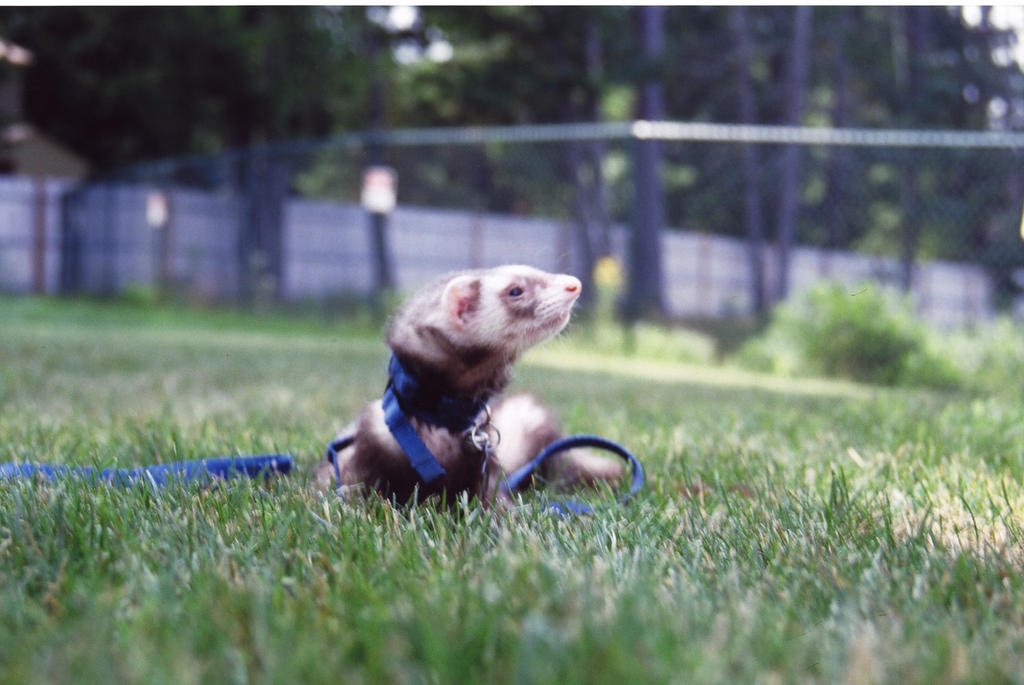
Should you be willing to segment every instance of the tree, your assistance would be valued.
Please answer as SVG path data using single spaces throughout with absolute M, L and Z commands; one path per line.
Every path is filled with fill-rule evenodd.
M 850 77 L 851 71 L 846 43 L 853 34 L 855 25 L 854 9 L 844 6 L 839 17 L 825 28 L 833 50 L 831 69 L 833 75 L 834 89 L 831 108 L 829 113 L 832 126 L 845 129 L 849 122 L 850 100 Z M 834 250 L 844 243 L 848 232 L 847 182 L 850 159 L 848 148 L 836 145 L 829 153 L 827 176 L 828 194 L 826 201 L 830 209 L 827 221 L 827 235 L 824 246 Z
M 799 197 L 800 147 L 796 145 L 786 145 L 783 150 L 782 157 L 777 226 L 777 238 L 778 242 L 777 263 L 778 282 L 776 292 L 777 299 L 785 299 L 789 285 L 789 261 L 796 230 Z M 812 9 L 808 5 L 794 8 L 792 40 L 787 62 L 786 78 L 784 88 L 786 95 L 785 124 L 795 126 L 801 123 L 808 65 Z
M 367 88 L 353 25 L 362 21 L 356 12 L 304 7 L 185 7 L 163 8 L 32 7 L 0 9 L 0 32 L 32 49 L 37 58 L 27 74 L 26 113 L 31 121 L 104 168 L 148 158 L 213 151 L 265 141 L 328 134 L 343 120 L 358 121 L 347 99 Z
M 743 185 L 744 207 L 750 270 L 751 296 L 754 312 L 759 316 L 765 314 L 767 303 L 765 290 L 763 257 L 764 237 L 762 202 L 758 180 L 759 161 L 756 145 L 748 143 L 743 146 Z M 746 7 L 736 5 L 731 12 L 731 29 L 735 46 L 736 87 L 740 122 L 749 125 L 756 123 L 755 97 L 751 78 L 752 48 Z
M 632 319 L 642 314 L 664 314 L 661 243 L 660 237 L 664 219 L 660 172 L 660 141 L 649 138 L 635 141 L 635 221 L 631 242 L 627 305 L 627 317 Z M 637 116 L 640 120 L 656 121 L 664 119 L 664 103 L 663 90 L 656 69 L 664 48 L 664 8 L 655 6 L 639 7 L 639 34 L 644 56 L 650 61 L 652 74 L 639 85 Z
M 584 296 L 589 300 L 596 291 L 593 287 L 593 274 L 598 258 L 611 254 L 610 221 L 603 168 L 606 147 L 603 141 L 567 141 L 569 171 L 572 179 L 574 194 L 574 224 L 576 239 L 582 257 L 581 274 Z M 584 62 L 587 79 L 593 86 L 585 91 L 581 102 L 567 101 L 568 120 L 597 122 L 602 119 L 598 87 L 603 69 L 601 53 L 602 37 L 596 17 L 589 15 L 585 25 Z

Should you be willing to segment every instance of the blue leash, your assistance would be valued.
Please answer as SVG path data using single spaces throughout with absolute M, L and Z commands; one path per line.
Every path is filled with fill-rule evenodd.
M 60 465 L 9 462 L 0 464 L 0 479 L 10 479 L 22 477 L 42 477 L 50 481 L 71 477 L 105 481 L 121 486 L 144 482 L 154 486 L 163 486 L 171 482 L 184 482 L 207 481 L 213 478 L 229 478 L 242 475 L 252 478 L 280 474 L 288 474 L 293 468 L 293 458 L 287 454 L 268 454 L 262 455 L 211 458 L 176 462 L 125 469 L 108 468 L 100 470 L 89 467 L 72 467 Z
M 642 465 L 634 455 L 621 445 L 608 439 L 593 435 L 578 435 L 561 439 L 549 445 L 532 460 L 515 471 L 506 478 L 502 486 L 505 492 L 509 494 L 523 483 L 544 461 L 566 450 L 583 447 L 600 449 L 614 453 L 631 465 L 632 471 L 630 491 L 618 500 L 618 504 L 624 504 L 639 492 L 645 481 L 645 476 Z M 593 513 L 594 508 L 584 503 L 572 501 L 553 502 L 548 505 L 548 510 L 560 516 L 588 514 Z
M 593 435 L 577 435 L 558 440 L 544 448 L 537 456 L 505 478 L 502 486 L 504 493 L 509 494 L 523 484 L 543 462 L 566 450 L 583 447 L 594 448 L 612 452 L 630 464 L 632 469 L 630 491 L 617 500 L 619 504 L 624 504 L 639 492 L 646 480 L 642 465 L 634 455 L 621 445 L 608 439 Z M 547 510 L 559 516 L 589 514 L 594 512 L 594 508 L 584 503 L 571 501 L 549 503 Z M 326 458 L 332 464 L 338 485 L 341 485 L 341 476 L 338 464 L 337 455 L 354 442 L 354 436 L 350 435 L 330 442 L 326 451 Z

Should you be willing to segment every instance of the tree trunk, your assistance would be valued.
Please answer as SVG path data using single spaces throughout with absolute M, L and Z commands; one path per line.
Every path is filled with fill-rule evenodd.
M 828 190 L 827 200 L 829 212 L 825 247 L 830 250 L 838 249 L 844 246 L 847 239 L 846 179 L 848 175 L 849 155 L 846 146 L 833 146 L 830 151 L 830 157 L 827 175 Z M 845 49 L 846 36 L 852 36 L 855 24 L 854 9 L 844 7 L 838 25 L 838 32 L 834 33 L 832 41 L 835 49 L 833 68 L 835 98 L 832 109 L 832 125 L 836 128 L 846 128 L 849 120 L 849 80 L 850 68 Z
M 605 154 L 605 142 L 599 139 L 595 139 L 586 143 L 585 155 L 592 173 L 591 200 L 592 215 L 595 219 L 590 232 L 591 243 L 597 256 L 605 256 L 611 254 L 610 235 L 610 222 L 607 192 L 603 174 L 603 165 Z M 593 84 L 599 84 L 603 68 L 600 31 L 596 21 L 592 18 L 588 21 L 587 30 L 585 62 L 587 75 Z M 587 111 L 588 120 L 596 123 L 602 120 L 600 105 L 600 85 L 594 85 L 588 94 Z
M 743 168 L 744 204 L 750 274 L 750 293 L 753 311 L 761 317 L 768 307 L 765 294 L 763 253 L 764 239 L 763 211 L 758 180 L 758 150 L 755 144 L 749 143 L 743 145 Z M 735 6 L 731 12 L 731 26 L 736 53 L 737 92 L 739 109 L 740 123 L 751 125 L 756 123 L 756 111 L 755 96 L 750 74 L 752 53 L 746 6 Z
M 585 301 L 590 300 L 593 293 L 593 276 L 594 266 L 597 258 L 591 236 L 591 226 L 593 221 L 592 200 L 586 177 L 590 174 L 583 156 L 583 143 L 579 141 L 566 141 L 566 160 L 570 177 L 573 185 L 574 204 L 573 209 L 573 231 L 578 257 L 579 277 L 583 284 L 581 299 Z
M 593 272 L 597 259 L 610 253 L 608 208 L 602 168 L 604 149 L 602 141 L 596 139 L 592 141 L 567 141 L 567 159 L 574 192 L 574 234 L 579 256 L 579 275 L 584 284 L 582 298 L 591 299 L 595 291 L 593 287 Z M 591 17 L 587 22 L 584 60 L 586 72 L 591 84 L 596 83 L 601 71 L 601 56 L 600 35 L 595 21 Z M 594 85 L 586 89 L 582 113 L 572 101 L 571 94 L 567 104 L 568 120 L 598 122 L 601 118 L 598 93 Z
M 906 161 L 900 189 L 902 216 L 900 286 L 906 293 L 913 288 L 913 274 L 920 231 L 919 192 L 917 185 L 918 168 L 916 151 L 910 151 L 905 157 Z M 926 8 L 920 7 L 906 8 L 907 14 L 903 26 L 905 33 L 904 47 L 906 54 L 902 64 L 904 71 L 903 77 L 905 97 L 903 111 L 903 125 L 908 128 L 918 124 L 913 110 L 921 89 L 921 60 L 926 32 Z
M 659 141 L 647 138 L 635 142 L 635 222 L 631 245 L 629 280 L 626 315 L 628 320 L 634 321 L 644 314 L 664 315 L 660 237 L 663 221 L 663 198 L 660 176 L 661 155 Z M 661 58 L 664 44 L 663 31 L 664 7 L 656 6 L 639 7 L 640 39 L 645 57 L 653 64 Z M 638 118 L 646 120 L 661 120 L 664 115 L 663 87 L 655 77 L 641 84 L 638 113 Z
M 777 259 L 778 282 L 776 291 L 778 301 L 787 297 L 789 287 L 789 269 L 790 255 L 795 236 L 798 214 L 799 184 L 801 149 L 796 145 L 786 145 L 782 152 L 780 195 L 777 225 L 778 248 Z M 795 126 L 800 124 L 808 62 L 812 9 L 806 5 L 794 8 L 794 27 L 785 81 L 786 109 L 785 124 Z

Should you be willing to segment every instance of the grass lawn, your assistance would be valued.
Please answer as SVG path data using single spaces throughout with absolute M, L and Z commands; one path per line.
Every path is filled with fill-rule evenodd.
M 440 682 L 900 682 L 1024 682 L 1023 534 L 1024 406 L 1008 399 L 878 389 L 846 383 L 783 380 L 730 370 L 610 357 L 582 349 L 584 336 L 570 336 L 535 352 L 519 368 L 515 382 L 561 408 L 568 432 L 595 432 L 627 444 L 647 466 L 649 484 L 634 503 L 563 521 L 531 507 L 500 517 L 466 503 L 453 513 L 425 507 L 398 511 L 378 502 L 346 503 L 310 492 L 303 475 L 336 429 L 382 389 L 387 354 L 373 332 L 274 319 L 118 308 L 85 303 L 0 299 L 0 460 L 123 466 L 221 455 L 284 451 L 295 455 L 300 474 L 267 482 L 236 481 L 221 488 L 118 489 L 73 482 L 0 482 L 0 682 Z

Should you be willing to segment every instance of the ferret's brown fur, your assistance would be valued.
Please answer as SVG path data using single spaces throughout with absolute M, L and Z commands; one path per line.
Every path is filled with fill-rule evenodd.
M 407 369 L 423 383 L 442 394 L 491 402 L 492 414 L 493 458 L 484 464 L 484 454 L 470 443 L 465 433 L 457 433 L 410 418 L 413 428 L 448 473 L 424 486 L 385 424 L 380 400 L 367 405 L 355 424 L 342 432 L 355 435 L 354 443 L 337 456 L 342 485 L 368 487 L 402 504 L 415 493 L 421 498 L 446 492 L 450 499 L 463 491 L 490 503 L 502 475 L 512 472 L 561 436 L 554 416 L 529 395 L 520 394 L 500 400 L 495 399 L 508 384 L 513 363 L 528 348 L 557 334 L 567 323 L 582 286 L 573 276 L 551 274 L 526 266 L 505 266 L 486 270 L 459 272 L 442 277 L 421 290 L 394 316 L 387 334 L 387 344 Z M 620 463 L 575 449 L 552 461 L 544 475 L 567 486 L 617 480 L 622 472 Z M 333 467 L 325 461 L 316 468 L 315 478 L 325 488 L 334 482 Z

